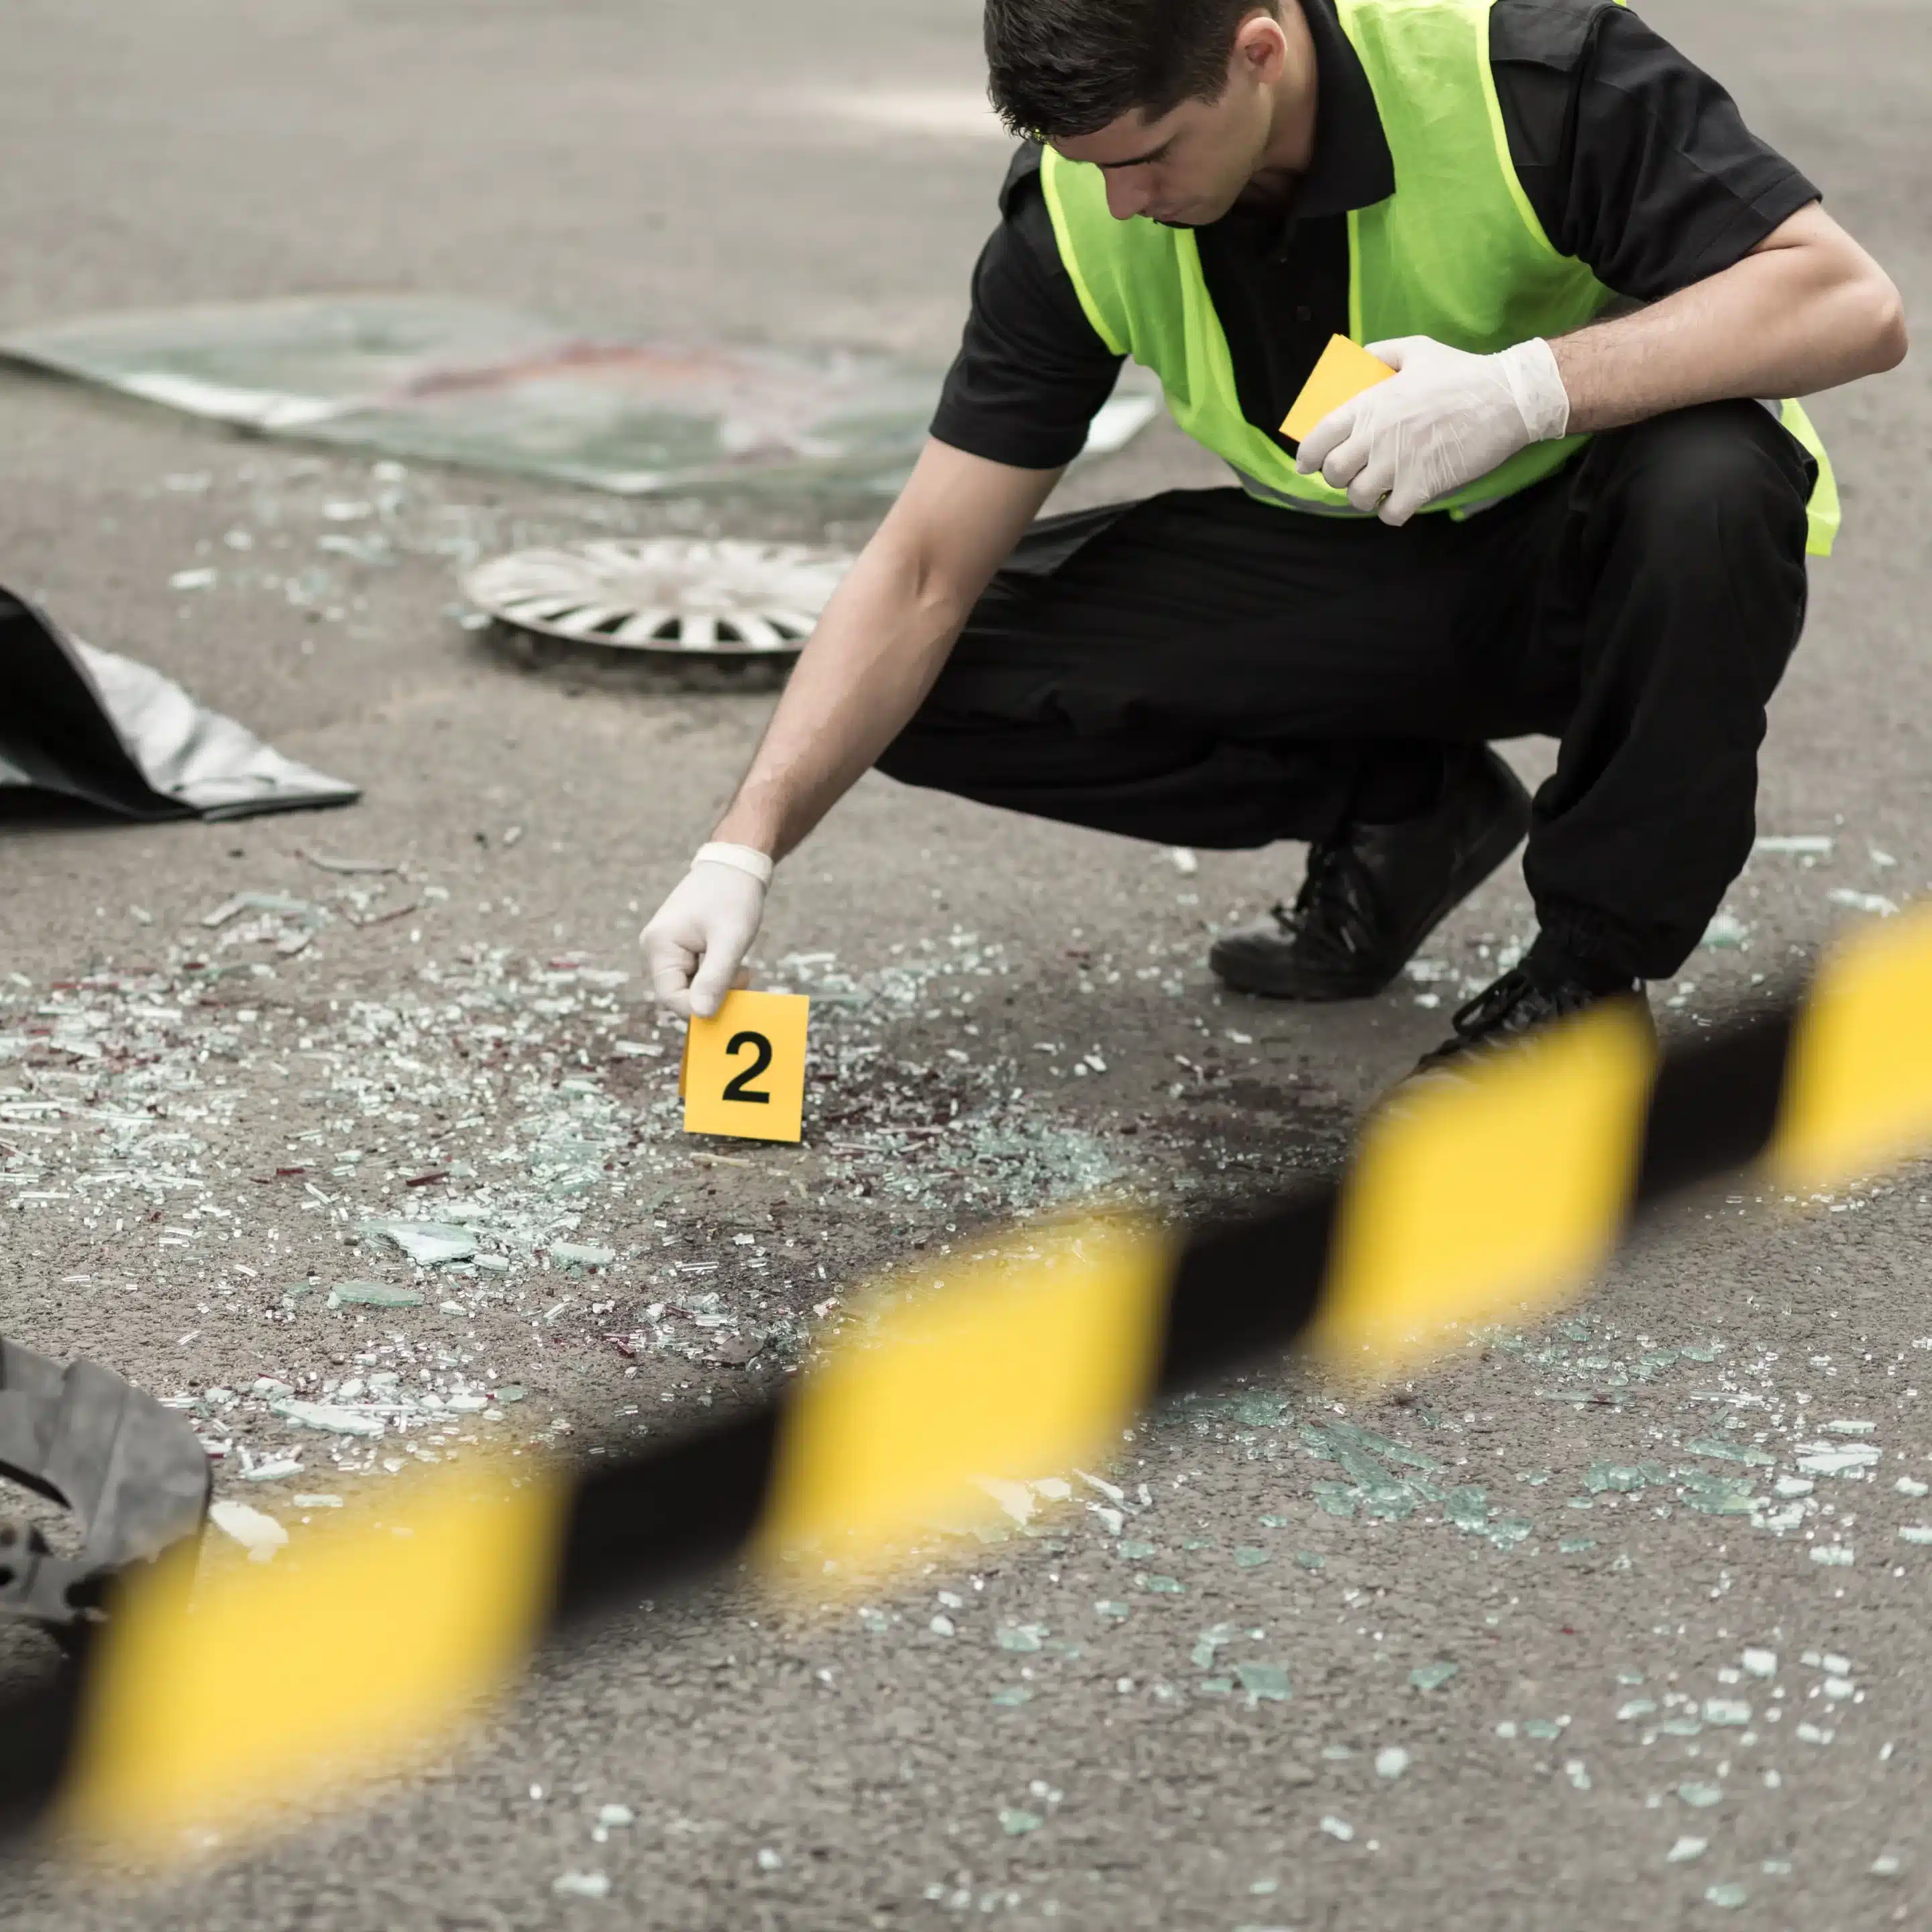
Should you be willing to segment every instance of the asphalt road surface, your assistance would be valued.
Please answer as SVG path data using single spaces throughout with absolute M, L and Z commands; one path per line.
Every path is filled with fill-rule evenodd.
M 813 1125 L 802 1150 L 699 1147 L 680 1136 L 668 1092 L 674 1039 L 642 1001 L 633 936 L 726 795 L 770 700 L 519 665 L 452 614 L 464 558 L 544 537 L 701 527 L 818 534 L 820 512 L 644 505 L 254 442 L 45 380 L 0 376 L 0 580 L 43 596 L 82 635 L 148 660 L 368 796 L 336 815 L 140 829 L 49 814 L 0 825 L 0 1280 L 5 1330 L 35 1348 L 95 1356 L 192 1411 L 221 1457 L 219 1487 L 294 1537 L 412 1462 L 494 1442 L 589 1457 L 722 1408 L 790 1369 L 869 1269 L 1087 1190 L 1218 1201 L 1336 1158 L 1354 1118 L 1528 928 L 1514 868 L 1453 918 L 1397 992 L 1353 1010 L 1305 1012 L 1222 998 L 1202 964 L 1210 932 L 1292 890 L 1299 854 L 1174 856 L 867 782 L 782 879 L 762 953 L 767 981 L 821 992 Z M 1923 1174 L 1796 1204 L 1748 1184 L 1682 1207 L 1569 1316 L 1480 1339 L 1414 1386 L 1364 1403 L 1277 1365 L 1148 1422 L 1071 1499 L 986 1538 L 946 1531 L 895 1588 L 832 1613 L 728 1584 L 619 1618 L 426 1771 L 156 1887 L 42 1863 L 7 1874 L 14 1929 L 638 1927 L 1869 1928 L 1932 1917 L 1927 1652 L 1932 1433 Z M 0 81 L 0 321 L 339 289 L 456 292 L 697 338 L 870 344 L 944 361 L 1004 161 L 981 113 L 970 5 L 450 0 L 15 0 Z M 1816 406 L 1844 477 L 1848 528 L 1773 718 L 1760 825 L 1830 845 L 1755 856 L 1718 937 L 1654 1002 L 1676 1029 L 1748 1006 L 1842 927 L 1932 880 L 1925 471 L 1932 407 L 1918 362 Z M 1894 273 L 1918 316 L 1932 312 L 1924 97 L 1932 16 L 1918 0 L 1656 0 L 1651 16 L 1719 73 Z M 1164 424 L 1068 487 L 1084 501 L 1215 476 Z M 484 1261 L 422 1274 L 362 1222 L 430 1212 L 475 1228 Z M 271 1411 L 277 1384 L 388 1406 L 380 1442 L 295 1430 Z M 236 892 L 286 895 L 316 910 L 203 919 Z M 425 1296 L 391 1310 L 330 1292 L 357 1280 Z M 36 1638 L 0 1652 L 10 1680 L 47 1666 Z M 610 1249 L 603 1268 L 566 1268 L 556 1243 Z M 388 861 L 397 873 L 332 872 L 317 857 Z

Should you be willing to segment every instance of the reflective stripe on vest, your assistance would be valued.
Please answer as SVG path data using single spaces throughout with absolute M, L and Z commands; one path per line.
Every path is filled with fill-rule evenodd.
M 1546 237 L 1515 171 L 1490 61 L 1490 0 L 1337 0 L 1340 20 L 1370 81 L 1393 160 L 1397 192 L 1377 205 L 1349 213 L 1350 335 L 1359 343 L 1420 334 L 1475 353 L 1492 353 L 1535 336 L 1558 336 L 1593 321 L 1612 298 L 1584 263 L 1559 254 Z M 1297 472 L 1292 455 L 1243 415 L 1226 338 L 1208 292 L 1194 233 L 1137 218 L 1119 222 L 1108 212 L 1104 176 L 1046 148 L 1041 179 L 1061 258 L 1084 313 L 1104 343 L 1156 373 L 1178 426 L 1231 465 L 1252 495 L 1282 505 L 1354 517 L 1344 493 Z M 1554 474 L 1586 438 L 1536 443 L 1429 508 L 1463 517 Z M 1782 419 L 1820 465 L 1812 504 L 1810 551 L 1827 554 L 1838 524 L 1837 489 L 1821 444 L 1801 408 L 1791 403 Z

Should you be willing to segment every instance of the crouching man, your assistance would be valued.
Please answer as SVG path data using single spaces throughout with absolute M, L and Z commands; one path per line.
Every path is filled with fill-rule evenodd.
M 1810 554 L 1828 550 L 1838 512 L 1828 460 L 1796 398 L 1895 365 L 1906 350 L 1899 296 L 1797 170 L 1750 133 L 1726 93 L 1614 0 L 987 0 L 992 99 L 1023 139 L 976 274 L 964 340 L 915 473 L 824 614 L 731 806 L 643 936 L 656 993 L 680 1012 L 714 1011 L 757 933 L 772 869 L 868 768 L 982 802 L 1163 843 L 1221 849 L 1306 841 L 1306 872 L 1291 905 L 1214 946 L 1213 970 L 1240 991 L 1310 1001 L 1369 997 L 1388 985 L 1441 919 L 1520 844 L 1540 931 L 1526 958 L 1459 1012 L 1438 1064 L 1678 970 L 1749 854 L 1766 708 L 1802 631 Z M 1238 483 L 1034 522 L 1130 355 L 1159 376 L 1178 425 L 1231 465 Z M 1398 371 L 1292 442 L 1280 427 L 1331 334 L 1364 343 Z M 1528 733 L 1560 741 L 1556 773 L 1531 800 L 1490 743 Z

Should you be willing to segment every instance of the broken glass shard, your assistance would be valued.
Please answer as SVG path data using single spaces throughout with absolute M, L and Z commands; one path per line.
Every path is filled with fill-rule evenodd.
M 245 1550 L 250 1562 L 268 1562 L 290 1541 L 287 1532 L 274 1516 L 236 1501 L 218 1501 L 211 1506 L 208 1515 L 214 1526 Z
M 1747 1466 L 1774 1466 L 1776 1459 L 1769 1452 L 1753 1445 L 1729 1443 L 1714 1438 L 1703 1438 L 1691 1441 L 1684 1445 L 1687 1453 Z
M 1822 1442 L 1802 1445 L 1797 1462 L 1799 1470 L 1814 1476 L 1843 1476 L 1854 1474 L 1879 1462 L 1883 1453 L 1876 1444 L 1859 1442 L 1836 1444 Z
M 272 1403 L 271 1412 L 297 1425 L 322 1432 L 364 1437 L 379 1437 L 385 1432 L 385 1424 L 381 1417 L 336 1406 L 290 1399 Z
M 568 1268 L 608 1268 L 616 1258 L 615 1251 L 606 1246 L 564 1242 L 552 1243 L 548 1251 L 553 1264 Z
M 1432 1690 L 1446 1684 L 1458 1672 L 1459 1666 L 1453 1662 L 1438 1661 L 1414 1668 L 1409 1674 L 1408 1681 L 1412 1686 L 1423 1690 Z
M 1586 1479 L 1586 1487 L 1595 1494 L 1606 1492 L 1628 1492 L 1640 1490 L 1644 1486 L 1644 1472 L 1640 1466 L 1598 1460 L 1592 1462 Z
M 1282 1664 L 1264 1662 L 1238 1664 L 1235 1673 L 1243 1690 L 1247 1694 L 1251 1707 L 1262 1700 L 1284 1702 L 1290 1697 L 1290 1685 L 1288 1670 Z
M 1210 1670 L 1216 1662 L 1216 1653 L 1233 1640 L 1239 1633 L 1235 1625 L 1221 1622 L 1202 1631 L 1190 1654 L 1190 1660 L 1198 1669 Z
M 466 1228 L 430 1222 L 385 1220 L 364 1222 L 360 1231 L 364 1235 L 386 1240 L 420 1265 L 431 1266 L 471 1260 L 478 1251 L 476 1234 Z
M 332 1285 L 328 1296 L 328 1306 L 354 1305 L 386 1309 L 404 1309 L 421 1306 L 426 1298 L 419 1292 L 412 1288 L 376 1282 L 346 1281 Z
M 1699 1513 L 1715 1516 L 1750 1516 L 1760 1507 L 1749 1479 L 1714 1477 L 1694 1468 L 1681 1472 L 1685 1506 Z

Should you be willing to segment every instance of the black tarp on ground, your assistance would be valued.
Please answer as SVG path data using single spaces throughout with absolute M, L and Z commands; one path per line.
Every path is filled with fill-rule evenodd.
M 359 788 L 286 758 L 234 721 L 201 706 L 177 685 L 145 665 L 76 640 L 33 604 L 0 586 L 0 795 L 10 788 L 51 794 L 84 801 L 123 817 L 149 820 L 191 817 L 223 820 L 280 810 L 352 802 Z

